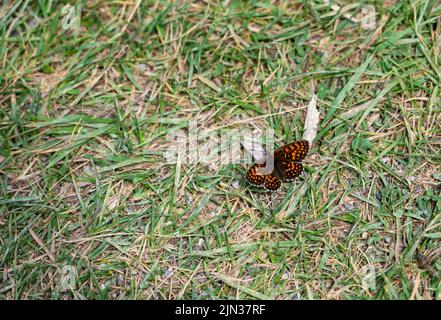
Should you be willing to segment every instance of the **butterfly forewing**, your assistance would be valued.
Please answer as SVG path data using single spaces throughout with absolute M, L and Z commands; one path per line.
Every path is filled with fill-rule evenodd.
M 265 166 L 265 163 L 256 163 L 247 171 L 246 176 L 247 180 L 252 184 L 256 186 L 262 186 L 265 182 L 265 175 L 262 175 L 258 174 L 259 168 L 261 168 Z
M 305 158 L 307 154 L 309 149 L 309 145 L 308 141 L 304 140 L 300 140 L 302 141 L 296 141 L 282 147 L 277 150 L 276 149 L 276 153 L 278 150 L 286 160 L 291 161 L 297 162 L 301 161 Z

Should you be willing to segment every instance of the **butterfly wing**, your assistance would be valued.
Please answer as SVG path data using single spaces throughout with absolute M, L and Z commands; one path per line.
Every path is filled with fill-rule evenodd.
M 265 176 L 265 179 L 264 188 L 269 191 L 274 191 L 278 190 L 281 186 L 281 182 L 276 175 L 275 176 L 273 172 L 272 174 L 268 175 Z
M 282 161 L 280 167 L 281 174 L 285 182 L 292 181 L 296 178 L 299 177 L 303 170 L 303 166 L 301 163 L 297 162 L 292 162 Z
M 305 140 L 299 140 L 301 141 L 296 141 L 286 145 L 275 151 L 279 152 L 285 160 L 290 161 L 299 162 L 303 160 L 306 156 L 309 150 L 309 142 Z
M 265 166 L 265 163 L 255 163 L 254 165 L 249 168 L 246 174 L 246 178 L 248 182 L 255 186 L 263 186 L 265 182 L 265 175 L 262 175 L 258 174 L 258 168 L 261 168 Z
M 274 171 L 267 175 L 263 174 L 258 174 L 265 170 L 264 169 L 266 165 L 266 162 L 261 163 L 256 163 L 247 171 L 246 176 L 247 181 L 254 185 L 254 186 L 263 187 L 267 190 L 271 191 L 275 191 L 279 189 L 281 185 L 281 182 L 275 174 Z

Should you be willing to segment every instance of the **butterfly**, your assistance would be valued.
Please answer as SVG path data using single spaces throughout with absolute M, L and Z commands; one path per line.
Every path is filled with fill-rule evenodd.
M 290 143 L 275 150 L 273 155 L 268 156 L 258 161 L 249 168 L 246 174 L 246 178 L 253 186 L 263 187 L 267 190 L 272 191 L 278 190 L 281 186 L 282 181 L 287 182 L 292 181 L 299 176 L 303 170 L 303 166 L 301 162 L 306 156 L 309 150 L 309 143 L 305 140 L 301 140 Z M 267 161 L 272 161 L 273 165 L 266 168 Z

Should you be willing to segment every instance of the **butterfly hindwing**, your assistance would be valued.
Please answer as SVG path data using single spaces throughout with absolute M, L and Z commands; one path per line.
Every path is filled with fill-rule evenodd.
M 265 176 L 265 180 L 264 187 L 265 189 L 270 191 L 274 191 L 278 190 L 281 186 L 281 181 L 273 174 Z
M 282 161 L 281 169 L 281 173 L 285 182 L 292 181 L 296 178 L 299 177 L 303 170 L 303 166 L 301 163 L 297 162 L 290 162 Z
M 254 186 L 263 187 L 267 190 L 271 191 L 275 191 L 279 189 L 281 185 L 281 182 L 275 174 L 272 169 L 268 174 L 264 174 L 266 169 L 266 162 L 261 163 L 256 163 L 247 171 L 246 175 L 246 179 Z

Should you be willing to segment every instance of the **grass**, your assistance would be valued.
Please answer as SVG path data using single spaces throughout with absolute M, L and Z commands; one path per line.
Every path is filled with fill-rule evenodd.
M 0 299 L 428 299 L 441 299 L 441 196 L 441 126 L 440 91 L 441 71 L 441 2 L 435 1 L 333 2 L 334 6 L 324 1 L 153 1 L 81 2 L 74 9 L 81 13 L 77 28 L 62 28 L 69 22 L 66 1 L 17 1 L 1 4 L 0 19 Z M 181 129 L 187 132 L 189 120 L 197 120 L 202 131 L 220 134 L 222 129 L 274 129 L 276 146 L 301 138 L 306 106 L 316 91 L 321 119 L 318 135 L 304 163 L 307 173 L 274 195 L 249 186 L 244 180 L 245 164 L 168 164 L 162 155 L 170 144 L 166 136 Z M 375 28 L 367 30 L 355 18 L 368 3 L 376 8 Z M 74 283 L 65 286 L 66 275 Z

